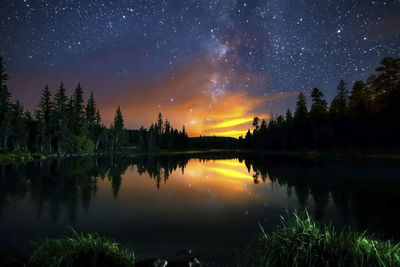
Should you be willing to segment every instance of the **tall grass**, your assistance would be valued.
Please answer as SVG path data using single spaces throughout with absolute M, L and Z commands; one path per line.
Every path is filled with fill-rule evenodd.
M 310 217 L 308 213 L 299 215 L 295 212 L 286 220 L 282 219 L 283 224 L 270 234 L 266 234 L 261 227 L 262 232 L 257 239 L 252 241 L 247 252 L 247 265 L 252 266 L 319 266 L 356 266 L 400 266 L 400 244 L 395 244 L 389 241 L 382 241 L 369 236 L 365 233 L 360 233 L 354 232 L 349 229 L 341 231 L 337 231 L 331 226 L 326 226 L 319 227 Z
M 28 266 L 38 266 L 59 267 L 86 266 L 90 267 L 95 266 L 114 267 L 119 266 L 123 267 L 134 266 L 135 257 L 133 252 L 120 248 L 119 244 L 113 241 L 100 236 L 97 234 L 79 234 L 74 231 L 73 235 L 71 237 L 59 239 L 47 239 L 38 245 L 36 250 L 29 260 Z

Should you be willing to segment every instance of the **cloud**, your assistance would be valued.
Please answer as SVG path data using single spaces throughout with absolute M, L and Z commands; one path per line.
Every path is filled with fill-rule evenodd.
M 101 73 L 92 69 L 84 71 L 78 70 L 61 71 L 49 70 L 41 73 L 42 70 L 32 71 L 26 79 L 28 84 L 23 83 L 21 79 L 15 81 L 14 88 L 29 88 L 28 91 L 15 91 L 17 98 L 25 96 L 25 103 L 30 103 L 31 110 L 35 107 L 34 98 L 38 99 L 45 80 L 54 91 L 59 87 L 59 81 L 63 81 L 70 95 L 79 80 L 82 84 L 86 96 L 93 90 L 104 124 L 108 126 L 113 122 L 116 108 L 120 105 L 124 118 L 126 127 L 133 129 L 143 126 L 147 128 L 155 121 L 159 112 L 170 121 L 173 127 L 180 128 L 185 125 L 190 136 L 209 135 L 237 137 L 246 133 L 247 129 L 251 128 L 253 117 L 257 116 L 268 120 L 269 116 L 265 115 L 272 103 L 282 99 L 292 98 L 295 93 L 266 93 L 271 78 L 266 75 L 257 74 L 246 68 L 235 54 L 234 48 L 230 45 L 222 49 L 219 45 L 213 53 L 194 55 L 190 58 L 177 64 L 170 68 L 162 66 L 143 76 L 136 74 L 117 78 L 113 73 Z M 122 54 L 117 51 L 115 55 L 110 53 L 96 59 L 88 58 L 89 63 L 97 60 L 96 64 L 120 61 Z M 128 54 L 123 63 L 129 65 L 129 61 L 137 59 L 137 54 Z M 235 62 L 235 68 L 232 68 L 231 62 Z
M 264 83 L 267 79 L 258 75 L 243 71 L 230 74 L 227 81 L 223 80 L 225 75 L 210 57 L 205 56 L 184 64 L 177 70 L 166 73 L 151 81 L 147 80 L 133 84 L 123 91 L 113 95 L 113 101 L 103 107 L 102 112 L 107 123 L 111 123 L 112 118 L 116 108 L 116 103 L 120 104 L 125 120 L 126 125 L 131 128 L 136 128 L 142 125 L 149 127 L 150 123 L 155 121 L 159 111 L 172 123 L 174 127 L 181 128 L 184 124 L 190 136 L 206 135 L 227 136 L 237 137 L 245 133 L 251 126 L 253 117 L 257 116 L 268 119 L 270 118 L 257 111 L 263 105 L 275 100 L 295 96 L 291 93 L 281 94 L 269 94 L 260 96 L 244 85 L 251 79 L 254 87 L 260 87 L 260 83 Z M 224 88 L 219 88 L 221 83 L 225 84 Z

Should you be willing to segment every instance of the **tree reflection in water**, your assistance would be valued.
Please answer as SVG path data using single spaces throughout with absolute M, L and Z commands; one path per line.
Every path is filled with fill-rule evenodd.
M 387 234 L 399 236 L 397 227 L 400 213 L 400 193 L 400 168 L 390 167 L 333 162 L 321 162 L 306 160 L 297 160 L 280 157 L 275 157 L 259 154 L 232 153 L 210 153 L 136 156 L 124 157 L 78 158 L 37 161 L 4 166 L 0 167 L 0 216 L 3 216 L 3 210 L 6 205 L 29 196 L 35 204 L 37 216 L 42 216 L 44 209 L 44 204 L 48 203 L 48 213 L 56 221 L 62 209 L 67 211 L 70 222 L 75 220 L 78 205 L 82 205 L 84 212 L 88 212 L 91 201 L 96 195 L 98 181 L 108 179 L 111 183 L 113 195 L 116 199 L 123 182 L 122 177 L 128 168 L 136 169 L 140 175 L 146 175 L 155 182 L 158 191 L 164 182 L 166 184 L 172 173 L 178 171 L 184 174 L 185 167 L 191 159 L 196 159 L 201 162 L 213 160 L 234 159 L 245 165 L 255 184 L 270 182 L 274 185 L 286 188 L 288 197 L 296 196 L 298 209 L 310 208 L 312 199 L 314 216 L 318 219 L 323 219 L 325 207 L 332 202 L 341 215 L 341 225 L 349 224 L 355 219 L 359 227 L 363 229 L 379 230 L 383 228 Z

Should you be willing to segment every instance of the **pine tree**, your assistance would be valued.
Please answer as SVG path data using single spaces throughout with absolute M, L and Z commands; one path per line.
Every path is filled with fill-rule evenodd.
M 61 82 L 60 86 L 56 93 L 54 97 L 53 103 L 54 107 L 53 113 L 54 121 L 54 136 L 56 148 L 57 152 L 64 152 L 65 148 L 65 142 L 69 135 L 68 124 L 68 99 L 65 93 L 65 89 L 63 83 Z
M 168 119 L 166 119 L 164 127 L 164 130 L 167 135 L 170 133 L 171 128 L 170 121 L 169 123 Z
M 73 117 L 72 126 L 73 135 L 80 136 L 83 134 L 84 118 L 84 109 L 83 102 L 84 104 L 83 95 L 83 91 L 79 82 L 78 85 L 75 90 L 72 97 L 72 119 Z
M 259 117 L 254 117 L 253 120 L 253 124 L 252 122 L 253 128 L 254 126 L 256 131 L 257 131 L 259 127 L 259 121 L 260 121 Z
M 344 80 L 340 80 L 340 81 L 337 87 L 337 94 L 333 100 L 330 107 L 330 112 L 334 114 L 339 116 L 343 116 L 346 115 L 348 106 L 348 100 L 349 94 L 347 89 Z
M 27 122 L 24 113 L 23 108 L 18 101 L 15 102 L 17 103 L 13 105 L 12 114 L 12 136 L 11 141 L 13 150 L 19 150 L 26 147 L 27 137 Z
M 97 150 L 99 149 L 100 139 L 101 139 L 104 132 L 105 132 L 103 128 L 104 128 L 101 124 L 101 117 L 100 112 L 97 108 L 96 114 L 95 125 L 95 149 Z
M 375 69 L 375 70 L 380 73 L 377 77 L 376 81 L 379 86 L 376 88 L 379 95 L 380 94 L 394 90 L 399 85 L 400 79 L 400 58 L 395 59 L 395 58 L 386 57 L 379 63 L 382 65 Z
M 8 139 L 11 129 L 11 108 L 12 106 L 10 100 L 11 95 L 5 82 L 7 81 L 9 77 L 6 73 L 4 66 L 3 59 L 4 58 L 0 57 L 0 149 L 7 149 Z
M 47 151 L 51 151 L 52 149 L 52 125 L 51 116 L 52 110 L 51 93 L 48 87 L 48 85 L 46 85 L 42 92 L 40 100 L 37 106 L 37 118 L 41 120 L 42 126 L 43 127 L 41 132 L 42 134 L 42 141 L 41 141 L 44 147 Z
M 93 92 L 91 92 L 90 96 L 87 102 L 87 104 L 85 110 L 85 115 L 87 126 L 89 136 L 95 143 L 96 135 L 97 118 L 96 109 L 97 111 L 96 107 L 95 98 L 94 100 Z
M 161 134 L 163 130 L 162 127 L 163 129 L 163 121 L 161 111 L 158 115 L 157 128 L 159 134 Z
M 38 111 L 41 115 L 48 130 L 50 127 L 50 117 L 52 109 L 51 95 L 51 91 L 49 89 L 47 84 L 43 90 L 42 89 L 42 94 L 39 102 L 37 107 L 38 109 Z
M 296 108 L 294 116 L 294 125 L 296 129 L 294 137 L 295 146 L 302 147 L 306 147 L 309 142 L 310 136 L 309 137 L 308 116 L 308 111 L 307 107 L 306 98 L 304 94 L 300 93 L 298 97 L 298 100 L 296 104 Z
M 67 108 L 67 103 L 68 99 L 66 95 L 64 85 L 62 81 L 60 85 L 60 86 L 55 95 L 54 98 L 53 103 L 54 101 L 54 109 L 59 113 L 65 113 Z
M 310 111 L 310 115 L 314 117 L 315 118 L 320 118 L 327 113 L 328 107 L 327 108 L 327 103 L 323 98 L 323 94 L 318 88 L 314 88 L 311 94 L 312 101 L 312 105 Z
M 296 104 L 296 110 L 294 116 L 295 120 L 299 122 L 303 122 L 307 119 L 308 113 L 306 101 L 305 95 L 301 92 L 298 97 L 298 100 Z
M 365 97 L 365 90 L 366 84 L 362 81 L 356 81 L 353 86 L 349 100 L 349 108 L 350 110 L 352 115 L 361 114 L 365 112 L 366 112 L 367 105 Z
M 114 119 L 114 122 L 112 126 L 113 138 L 113 149 L 118 149 L 122 140 L 124 131 L 124 122 L 122 114 L 120 108 L 120 106 L 118 106 Z

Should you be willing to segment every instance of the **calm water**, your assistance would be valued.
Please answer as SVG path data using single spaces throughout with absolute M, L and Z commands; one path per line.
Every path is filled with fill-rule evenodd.
M 190 248 L 200 257 L 225 258 L 245 244 L 259 232 L 259 222 L 268 231 L 280 222 L 280 216 L 285 214 L 285 209 L 306 208 L 320 221 L 331 221 L 338 227 L 349 225 L 355 229 L 371 231 L 383 236 L 400 239 L 400 168 L 375 165 L 306 161 L 256 155 L 230 154 L 209 154 L 162 156 L 146 156 L 115 158 L 85 158 L 42 161 L 0 167 L 0 240 L 3 247 L 24 246 L 31 240 L 37 240 L 44 237 L 56 237 L 71 234 L 70 226 L 78 231 L 97 232 L 132 246 L 138 254 L 162 255 Z

